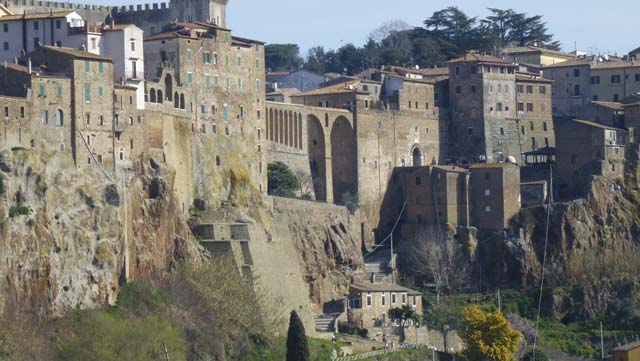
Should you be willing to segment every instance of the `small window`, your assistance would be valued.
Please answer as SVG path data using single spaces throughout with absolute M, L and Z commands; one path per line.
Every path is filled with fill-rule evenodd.
M 395 293 L 391 293 L 391 304 L 396 304 L 396 295 Z
M 39 88 L 39 94 L 40 96 L 44 96 L 45 94 L 45 89 L 44 85 L 40 85 Z
M 491 190 L 489 189 L 485 189 L 484 193 L 486 197 L 492 196 L 491 195 Z
M 85 69 L 85 73 L 89 73 L 90 71 L 90 63 L 89 61 L 85 61 L 84 64 Z
M 485 212 L 487 213 L 491 212 L 492 208 L 490 205 L 486 205 L 485 208 Z
M 367 307 L 372 307 L 372 297 L 369 293 L 366 297 L 366 303 Z
M 421 177 L 416 177 L 415 182 L 416 185 L 421 185 Z
M 455 88 L 456 94 L 460 94 L 461 92 L 461 86 L 456 86 Z
M 468 135 L 473 135 L 473 129 L 472 127 L 468 127 L 467 131 Z
M 574 77 L 580 77 L 581 73 L 580 69 L 574 69 Z

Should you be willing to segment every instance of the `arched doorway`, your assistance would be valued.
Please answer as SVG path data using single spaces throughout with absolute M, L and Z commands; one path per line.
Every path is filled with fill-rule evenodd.
M 422 166 L 422 153 L 419 147 L 417 145 L 412 152 L 413 161 L 413 165 L 414 167 L 418 167 Z
M 316 200 L 323 201 L 327 200 L 326 154 L 325 145 L 325 137 L 322 125 L 319 119 L 313 115 L 309 115 L 307 120 L 308 126 L 308 153 L 314 191 Z
M 338 203 L 342 203 L 346 201 L 353 201 L 357 195 L 357 174 L 356 169 L 357 167 L 355 137 L 355 133 L 349 122 L 343 115 L 337 118 L 332 127 L 331 134 L 331 151 L 333 188 L 334 202 Z

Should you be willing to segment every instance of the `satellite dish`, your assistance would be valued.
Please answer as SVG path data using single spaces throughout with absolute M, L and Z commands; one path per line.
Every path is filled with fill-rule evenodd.
M 517 162 L 514 156 L 508 156 L 506 160 L 507 163 L 516 164 L 517 166 Z

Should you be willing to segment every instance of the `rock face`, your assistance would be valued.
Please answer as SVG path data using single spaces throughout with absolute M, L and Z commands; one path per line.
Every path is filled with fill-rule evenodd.
M 632 279 L 623 282 L 614 274 L 604 274 L 601 270 L 613 269 L 617 257 L 635 249 L 640 232 L 639 226 L 638 200 L 636 193 L 635 177 L 628 177 L 626 181 L 601 178 L 593 180 L 591 191 L 587 198 L 553 205 L 549 216 L 546 285 L 565 284 L 574 287 L 572 291 L 546 295 L 544 300 L 546 312 L 560 319 L 590 317 L 606 308 L 608 301 L 615 297 L 628 297 L 629 289 L 637 289 Z M 521 210 L 511 229 L 519 229 L 519 234 L 502 234 L 482 235 L 479 242 L 482 246 L 478 249 L 479 261 L 484 267 L 483 276 L 490 286 L 511 287 L 525 289 L 539 286 L 543 259 L 547 212 L 545 207 Z
M 171 268 L 178 258 L 198 256 L 198 249 L 189 239 L 188 227 L 176 212 L 170 184 L 172 180 L 170 173 L 160 171 L 151 176 L 145 167 L 129 177 L 129 193 L 138 196 L 128 196 L 98 168 L 88 168 L 78 171 L 69 157 L 58 153 L 33 152 L 27 149 L 0 153 L 0 272 L 3 276 L 0 285 L 0 308 L 10 305 L 17 305 L 34 310 L 45 317 L 58 316 L 71 309 L 96 307 L 111 304 L 116 300 L 120 284 L 126 280 L 126 271 L 129 270 L 129 279 L 158 277 Z M 142 195 L 151 193 L 154 188 L 154 198 L 142 199 Z

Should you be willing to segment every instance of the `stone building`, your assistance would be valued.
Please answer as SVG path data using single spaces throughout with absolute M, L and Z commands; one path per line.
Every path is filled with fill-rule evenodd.
M 15 14 L 47 13 L 54 12 L 74 11 L 90 23 L 98 25 L 113 23 L 120 24 L 134 24 L 149 34 L 160 32 L 165 24 L 176 21 L 185 22 L 201 22 L 214 24 L 223 28 L 226 27 L 226 8 L 229 0 L 176 0 L 168 2 L 117 6 L 84 4 L 68 2 L 12 0 L 4 0 L 3 4 L 7 10 Z
M 469 54 L 461 58 L 449 61 L 449 84 L 451 123 L 450 135 L 451 157 L 472 162 L 485 161 L 493 162 L 505 160 L 509 155 L 519 159 L 520 154 L 528 148 L 523 144 L 518 125 L 516 106 L 516 74 L 517 66 L 507 61 L 494 57 L 475 54 Z
M 559 63 L 575 58 L 575 55 L 563 52 L 532 46 L 525 46 L 521 47 L 509 47 L 502 49 L 502 56 L 507 59 L 515 63 L 536 65 L 541 66 L 553 65 Z
M 577 109 L 585 105 L 592 99 L 591 90 L 591 67 L 592 61 L 588 59 L 578 58 L 571 60 L 542 67 L 543 76 L 548 79 L 553 80 L 552 91 L 553 112 L 554 116 L 559 115 L 575 115 Z
M 625 115 L 625 109 L 622 103 L 614 102 L 592 101 L 577 110 L 576 114 L 576 118 L 581 119 L 594 121 L 594 122 L 617 127 L 624 127 Z
M 592 176 L 601 176 L 614 178 L 624 176 L 625 149 L 628 143 L 628 132 L 624 129 L 584 120 L 558 120 L 556 125 L 558 137 L 558 144 L 556 150 L 556 158 L 559 165 L 554 173 L 558 178 L 553 182 L 558 184 L 558 191 L 561 199 L 571 199 L 587 194 L 590 189 Z
M 552 81 L 533 74 L 528 74 L 518 73 L 516 77 L 517 119 L 520 126 L 518 138 L 518 142 L 522 145 L 519 158 L 517 157 L 519 164 L 523 164 L 522 153 L 542 148 L 555 146 L 555 132 L 553 126 L 551 94 Z
M 304 92 L 319 88 L 329 79 L 325 77 L 326 76 L 304 69 L 287 72 L 270 72 L 266 74 L 266 86 L 268 92 L 275 92 L 282 88 L 294 88 Z
M 453 228 L 460 226 L 466 227 L 470 226 L 469 201 L 469 186 L 470 174 L 467 169 L 454 166 L 426 166 L 418 167 L 397 168 L 393 175 L 392 183 L 398 183 L 402 189 L 402 201 L 407 203 L 401 221 L 405 227 L 404 232 L 411 233 L 425 227 L 442 227 L 449 226 Z
M 348 313 L 348 320 L 351 325 L 361 328 L 370 329 L 374 327 L 380 327 L 389 320 L 388 310 L 402 307 L 407 304 L 414 309 L 418 315 L 422 316 L 423 312 L 422 303 L 422 295 L 418 292 L 395 284 L 381 283 L 363 282 L 350 285 L 348 300 L 349 304 Z
M 595 101 L 614 102 L 618 102 L 626 98 L 636 92 L 640 91 L 640 61 L 597 61 L 591 67 L 591 99 Z
M 482 163 L 471 165 L 470 197 L 471 203 L 471 224 L 480 229 L 497 231 L 509 228 L 509 222 L 519 211 L 521 207 L 520 188 L 520 168 L 514 164 L 506 163 Z

